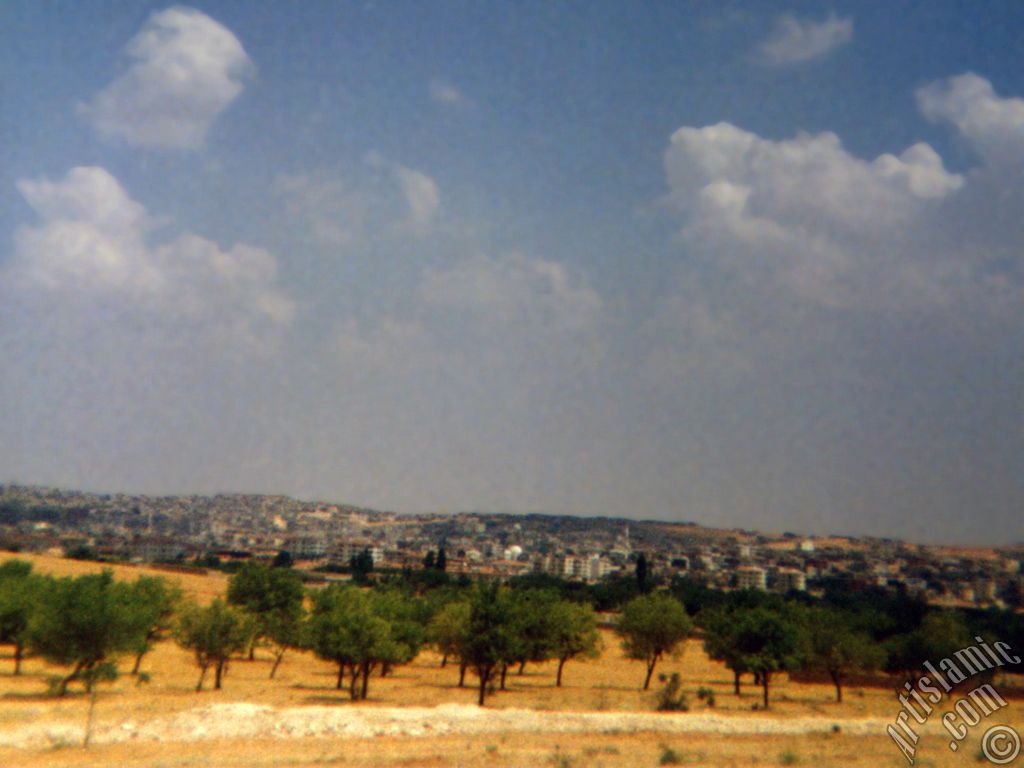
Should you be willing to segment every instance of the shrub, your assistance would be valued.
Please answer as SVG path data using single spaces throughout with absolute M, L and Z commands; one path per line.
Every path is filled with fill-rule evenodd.
M 715 697 L 713 688 L 702 686 L 697 691 L 698 699 L 705 702 L 708 707 L 715 707 Z
M 681 755 L 669 747 L 664 747 L 660 757 L 658 764 L 662 766 L 669 765 L 677 765 L 682 764 L 683 760 Z
M 680 711 L 684 712 L 689 710 L 688 702 L 684 693 L 680 691 L 681 685 L 681 680 L 678 673 L 673 673 L 667 679 L 665 675 L 659 675 L 659 681 L 666 683 L 658 695 L 657 711 L 665 712 L 670 711 Z

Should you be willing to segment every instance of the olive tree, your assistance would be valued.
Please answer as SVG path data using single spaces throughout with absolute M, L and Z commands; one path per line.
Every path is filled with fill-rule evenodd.
M 21 671 L 21 664 L 28 639 L 28 630 L 30 618 L 39 600 L 42 578 L 31 573 L 32 565 L 26 561 L 10 560 L 0 565 L 0 643 L 10 644 L 14 646 L 14 675 L 19 675 Z
M 214 689 L 220 690 L 222 686 L 222 679 L 227 669 L 230 656 L 243 651 L 253 632 L 251 617 L 218 598 L 205 608 L 195 604 L 188 605 L 181 615 L 175 630 L 175 639 L 184 648 L 193 652 L 201 673 L 196 688 L 197 692 L 201 691 L 208 668 L 213 667 L 215 671 Z
M 275 568 L 253 561 L 244 564 L 229 580 L 227 598 L 229 604 L 242 608 L 253 617 L 253 633 L 249 646 L 249 659 L 253 660 L 256 643 L 267 637 L 271 623 L 280 628 L 285 618 L 294 616 L 299 613 L 305 596 L 302 581 L 298 573 L 286 568 Z
M 628 658 L 645 661 L 646 673 L 643 689 L 647 691 L 657 661 L 666 654 L 677 655 L 680 644 L 691 634 L 692 622 L 681 604 L 667 592 L 655 592 L 635 598 L 625 605 L 614 630 L 621 639 L 622 647 Z
M 71 667 L 70 673 L 58 679 L 56 689 L 59 695 L 64 695 L 70 682 L 81 680 L 89 693 L 98 680 L 112 678 L 113 663 L 120 655 L 137 649 L 141 641 L 142 622 L 138 614 L 138 605 L 128 584 L 115 582 L 110 570 L 101 573 L 48 581 L 40 591 L 38 604 L 31 617 L 27 632 L 30 649 L 51 663 Z
M 550 649 L 553 657 L 558 659 L 556 679 L 556 687 L 561 687 L 563 667 L 570 659 L 582 657 L 595 658 L 600 654 L 601 642 L 595 613 L 589 605 L 578 604 L 563 600 L 555 603 L 549 608 L 550 636 Z

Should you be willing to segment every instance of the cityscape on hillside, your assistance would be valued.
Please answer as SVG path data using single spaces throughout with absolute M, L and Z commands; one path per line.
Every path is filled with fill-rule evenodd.
M 687 523 L 532 514 L 462 513 L 398 514 L 339 504 L 302 501 L 278 495 L 157 496 L 91 493 L 11 484 L 0 485 L 0 549 L 91 557 L 113 561 L 180 564 L 274 558 L 285 551 L 300 568 L 334 575 L 345 570 L 356 556 L 367 552 L 376 570 L 419 568 L 444 548 L 448 573 L 500 578 L 539 573 L 591 583 L 632 574 L 642 552 L 652 574 L 663 578 L 688 577 L 714 588 L 815 592 L 831 580 L 842 580 L 855 587 L 876 587 L 919 596 L 937 605 L 993 607 L 1024 606 L 1024 545 L 988 549 L 920 545 L 870 537 L 806 536 L 791 532 L 771 534 L 739 529 L 718 529 Z

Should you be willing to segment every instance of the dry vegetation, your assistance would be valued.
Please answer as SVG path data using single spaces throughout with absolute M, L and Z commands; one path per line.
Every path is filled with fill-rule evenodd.
M 655 692 L 642 693 L 643 664 L 624 659 L 613 636 L 604 634 L 605 650 L 599 660 L 570 662 L 561 690 L 554 687 L 554 663 L 528 667 L 525 676 L 509 675 L 510 690 L 488 699 L 488 709 L 533 710 L 515 714 L 516 727 L 479 718 L 471 678 L 464 690 L 457 687 L 457 667 L 440 668 L 438 656 L 428 652 L 387 678 L 374 680 L 369 701 L 353 705 L 346 693 L 334 690 L 335 668 L 306 654 L 289 653 L 273 681 L 268 680 L 270 654 L 257 655 L 256 662 L 232 661 L 223 692 L 193 693 L 198 671 L 191 657 L 172 643 L 163 643 L 142 664 L 151 681 L 140 684 L 127 675 L 101 690 L 96 709 L 96 743 L 86 751 L 76 745 L 84 728 L 87 699 L 81 693 L 59 700 L 45 696 L 48 668 L 30 658 L 20 679 L 10 675 L 9 653 L 0 657 L 0 766 L 398 766 L 422 768 L 465 766 L 657 766 L 668 752 L 682 765 L 723 766 L 745 765 L 896 766 L 907 763 L 883 730 L 900 707 L 889 689 L 852 687 L 844 704 L 836 705 L 831 685 L 779 681 L 771 713 L 751 711 L 760 694 L 752 688 L 739 698 L 732 694 L 732 673 L 707 659 L 697 641 L 690 640 L 682 657 L 665 662 L 657 672 L 680 672 L 692 708 L 688 714 L 653 714 Z M 353 710 L 377 709 L 374 722 L 387 722 L 393 708 L 401 708 L 420 725 L 405 729 L 425 735 L 393 735 L 389 727 L 370 728 L 363 736 L 261 738 L 262 731 L 243 738 L 196 738 L 236 720 L 241 728 L 254 721 L 247 715 L 243 703 L 284 710 L 297 722 L 310 722 L 318 716 L 358 720 Z M 916 765 L 951 766 L 975 762 L 982 725 L 954 755 L 936 714 L 923 735 Z M 224 592 L 224 577 L 161 573 L 205 601 Z M 37 571 L 62 575 L 95 571 L 101 565 L 31 556 Z M 594 732 L 577 732 L 555 713 L 605 712 Z M 1018 699 L 992 721 L 1024 726 Z M 711 710 L 694 695 L 700 685 L 714 688 L 717 705 Z M 143 570 L 121 566 L 114 569 L 118 578 L 132 578 Z M 457 732 L 465 720 L 473 720 L 476 733 Z M 771 730 L 799 730 L 798 725 L 812 732 L 772 734 Z M 627 713 L 646 713 L 642 727 Z M 449 705 L 422 713 L 408 708 L 430 708 Z M 276 713 L 261 712 L 265 721 Z

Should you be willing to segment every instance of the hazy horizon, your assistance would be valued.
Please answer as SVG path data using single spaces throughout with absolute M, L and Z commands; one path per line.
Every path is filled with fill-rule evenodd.
M 61 7 L 16 0 L 0 8 L 0 477 L 26 484 L 157 494 L 268 492 L 395 511 L 491 510 L 686 521 L 714 527 L 892 537 L 923 543 L 1011 544 L 1024 540 L 1024 79 L 1017 52 L 1024 29 L 1024 4 L 940 1 L 896 6 L 855 2 L 625 4 L 621 3 L 438 3 L 82 2 Z

